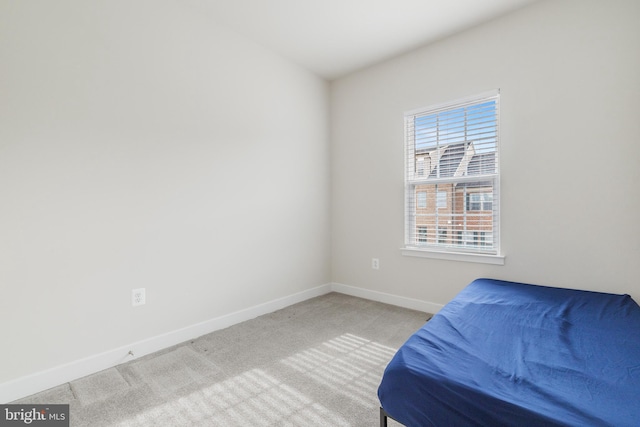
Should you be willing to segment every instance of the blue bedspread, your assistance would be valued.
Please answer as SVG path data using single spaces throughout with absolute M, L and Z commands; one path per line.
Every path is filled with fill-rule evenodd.
M 381 406 L 393 418 L 409 427 L 444 426 L 640 426 L 640 308 L 630 296 L 556 288 L 484 279 L 478 279 L 470 284 L 401 347 L 387 367 L 378 391 Z

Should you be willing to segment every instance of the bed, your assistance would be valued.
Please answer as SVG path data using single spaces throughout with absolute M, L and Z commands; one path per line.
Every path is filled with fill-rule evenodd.
M 387 424 L 387 416 L 408 427 L 448 426 L 640 426 L 640 308 L 630 296 L 557 288 L 479 278 L 465 288 L 401 347 L 387 366 L 378 389 L 381 427 Z

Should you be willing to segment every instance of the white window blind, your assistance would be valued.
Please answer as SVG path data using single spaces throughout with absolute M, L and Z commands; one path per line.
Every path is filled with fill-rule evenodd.
M 467 252 L 491 255 L 499 254 L 499 92 L 494 92 L 443 105 L 416 110 L 405 114 L 405 246 L 411 248 L 447 252 Z

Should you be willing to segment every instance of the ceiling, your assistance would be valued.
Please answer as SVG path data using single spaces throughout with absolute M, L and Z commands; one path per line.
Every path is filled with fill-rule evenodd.
M 194 0 L 197 8 L 211 20 L 255 41 L 327 79 L 333 79 L 487 21 L 538 0 Z

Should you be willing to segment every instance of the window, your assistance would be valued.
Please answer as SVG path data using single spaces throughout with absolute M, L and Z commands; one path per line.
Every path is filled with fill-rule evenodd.
M 474 231 L 474 240 L 473 244 L 477 246 L 484 246 L 486 241 L 485 240 L 485 234 L 487 234 L 483 231 Z
M 431 252 L 452 253 L 469 252 L 473 254 L 499 255 L 499 92 L 495 92 L 444 105 L 418 110 L 405 114 L 405 249 L 419 246 Z M 436 232 L 436 236 L 428 242 L 426 235 L 427 226 Z
M 417 208 L 427 208 L 427 193 L 423 191 L 421 191 L 417 193 Z
M 418 226 L 417 229 L 418 243 L 422 244 L 423 243 L 427 243 L 428 231 L 427 227 L 423 226 Z
M 492 207 L 493 193 L 467 193 L 467 211 L 491 211 Z
M 438 230 L 438 243 L 446 243 L 447 235 L 447 229 L 443 227 L 439 227 Z

